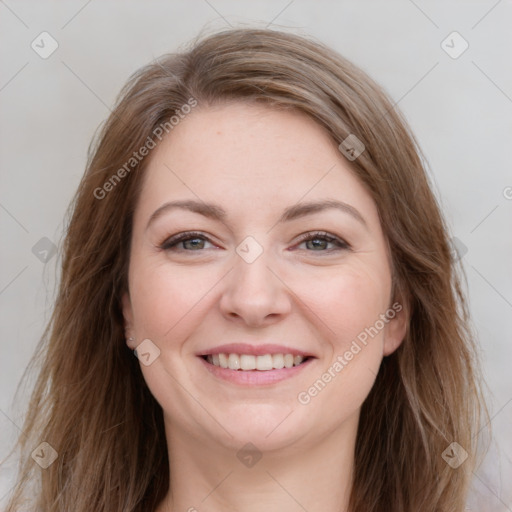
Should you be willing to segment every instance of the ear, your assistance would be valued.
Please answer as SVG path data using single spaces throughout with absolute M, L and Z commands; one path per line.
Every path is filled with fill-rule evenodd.
M 409 322 L 409 313 L 407 305 L 400 300 L 396 300 L 390 307 L 386 313 L 386 317 L 389 318 L 385 331 L 383 351 L 383 355 L 387 356 L 393 353 L 402 343 L 406 335 Z
M 136 340 L 131 338 L 135 338 L 133 327 L 133 310 L 129 294 L 130 293 L 126 292 L 122 295 L 122 309 L 125 325 L 126 343 L 129 348 L 133 350 L 136 348 Z

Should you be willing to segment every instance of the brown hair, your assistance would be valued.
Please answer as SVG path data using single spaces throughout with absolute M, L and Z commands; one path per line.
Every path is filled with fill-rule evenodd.
M 120 298 L 126 289 L 132 217 L 148 157 L 127 168 L 125 163 L 191 98 L 201 106 L 229 101 L 250 101 L 302 112 L 319 123 L 338 145 L 353 133 L 366 148 L 350 166 L 375 200 L 391 253 L 396 294 L 406 307 L 410 320 L 406 337 L 398 350 L 383 360 L 375 383 L 362 408 L 356 445 L 355 475 L 350 504 L 350 512 L 462 512 L 477 451 L 477 431 L 484 406 L 481 398 L 473 337 L 468 326 L 468 314 L 442 217 L 420 159 L 418 148 L 403 119 L 380 88 L 359 69 L 332 50 L 306 38 L 269 30 L 234 29 L 206 37 L 186 52 L 167 55 L 136 72 L 128 81 L 89 155 L 87 168 L 70 209 L 70 218 L 63 246 L 60 286 L 52 317 L 30 365 L 42 364 L 18 444 L 22 455 L 17 483 L 7 511 L 18 512 L 31 480 L 39 481 L 31 510 L 89 512 L 153 511 L 168 491 L 169 473 L 162 410 L 147 388 L 136 357 L 126 348 Z M 59 453 L 55 462 L 42 472 L 29 455 L 44 440 Z M 469 459 L 456 469 L 450 468 L 441 455 L 454 440 L 469 453 Z M 123 180 L 111 181 L 124 165 Z M 99 192 L 110 179 L 109 193 Z

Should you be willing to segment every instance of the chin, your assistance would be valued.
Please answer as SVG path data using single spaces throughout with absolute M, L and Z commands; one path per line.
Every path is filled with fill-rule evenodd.
M 249 442 L 253 444 L 262 451 L 278 449 L 293 443 L 300 437 L 300 433 L 305 427 L 304 422 L 298 421 L 298 414 L 294 414 L 291 407 L 284 408 L 279 405 L 264 404 L 252 406 L 245 404 L 242 408 L 232 412 L 229 416 L 219 417 L 219 421 L 232 436 L 222 429 L 219 432 L 222 438 L 221 443 L 237 449 Z

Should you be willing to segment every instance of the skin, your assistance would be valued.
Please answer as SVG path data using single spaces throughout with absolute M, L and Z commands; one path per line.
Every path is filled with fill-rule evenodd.
M 373 325 L 392 304 L 390 259 L 376 207 L 368 192 L 353 174 L 349 163 L 319 125 L 303 115 L 238 102 L 194 110 L 164 139 L 151 156 L 134 217 L 129 273 L 129 292 L 123 298 L 123 311 L 131 350 L 148 338 L 161 352 L 150 365 L 140 367 L 152 393 L 163 409 L 170 463 L 170 491 L 157 512 L 198 511 L 222 512 L 241 511 L 338 512 L 347 508 L 353 470 L 353 456 L 360 408 L 373 385 L 382 358 L 396 350 L 404 337 L 407 321 L 404 310 L 387 323 L 307 405 L 298 401 L 299 392 L 307 391 L 366 328 Z M 206 370 L 196 354 L 218 345 L 237 342 L 282 344 L 310 352 L 317 357 L 296 376 L 271 385 L 245 388 L 219 379 Z M 285 208 L 302 203 L 327 199 L 346 202 L 362 215 L 365 224 L 346 212 L 331 207 L 287 222 L 277 222 Z M 153 212 L 166 202 L 185 199 L 215 203 L 226 211 L 224 223 L 184 209 L 170 209 L 146 226 Z M 249 264 L 234 251 L 247 236 L 253 237 L 264 252 Z M 165 251 L 160 245 L 171 236 L 188 230 L 199 231 L 209 240 L 193 239 Z M 331 242 L 298 242 L 299 234 L 322 230 L 350 244 L 348 248 Z M 248 441 L 254 444 L 263 456 L 253 467 L 246 467 L 235 455 Z

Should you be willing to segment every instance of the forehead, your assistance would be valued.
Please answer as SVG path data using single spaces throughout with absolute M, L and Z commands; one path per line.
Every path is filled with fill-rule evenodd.
M 144 210 L 174 199 L 189 198 L 212 201 L 224 205 L 226 209 L 238 213 L 252 209 L 257 210 L 259 205 L 264 205 L 267 212 L 305 200 L 332 198 L 349 202 L 377 221 L 378 216 L 372 199 L 326 131 L 306 115 L 293 111 L 286 111 L 253 104 L 232 103 L 208 108 L 199 107 L 181 121 L 154 150 L 145 174 L 139 205 Z

